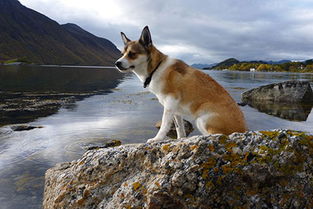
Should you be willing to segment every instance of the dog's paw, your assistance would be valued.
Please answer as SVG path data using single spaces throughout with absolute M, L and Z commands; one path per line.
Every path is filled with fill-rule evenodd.
M 158 142 L 164 140 L 161 138 L 150 138 L 152 139 L 148 139 L 147 142 L 147 143 L 151 143 Z

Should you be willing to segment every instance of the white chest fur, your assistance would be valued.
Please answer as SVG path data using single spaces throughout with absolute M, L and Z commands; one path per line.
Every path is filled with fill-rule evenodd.
M 149 87 L 150 92 L 154 93 L 157 97 L 159 99 L 161 99 L 166 95 L 162 95 L 162 89 L 163 89 L 165 84 L 163 76 L 164 75 L 164 71 L 170 66 L 174 64 L 176 61 L 177 60 L 168 57 L 159 67 L 154 74 L 151 80 Z
M 193 118 L 191 114 L 190 115 L 190 110 L 189 105 L 183 105 L 176 99 L 171 95 L 165 94 L 163 93 L 164 85 L 166 85 L 166 82 L 164 82 L 164 71 L 169 67 L 174 64 L 175 64 L 176 60 L 175 59 L 167 58 L 167 59 L 159 68 L 154 74 L 152 78 L 151 82 L 149 86 L 149 90 L 154 94 L 155 94 L 161 104 L 167 109 L 169 109 L 179 115 L 183 115 L 188 118 Z

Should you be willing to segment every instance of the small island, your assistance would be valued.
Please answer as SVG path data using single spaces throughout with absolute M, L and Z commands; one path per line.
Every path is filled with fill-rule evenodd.
M 271 61 L 265 62 L 267 61 L 240 61 L 234 58 L 229 58 L 211 67 L 203 68 L 205 70 L 225 70 L 225 69 L 233 71 L 248 71 L 252 72 L 256 71 L 263 72 L 286 72 L 307 73 L 313 73 L 313 59 L 311 59 L 304 61 L 299 61 L 283 60 L 275 62 Z
M 4 60 L 0 60 L 0 65 L 21 65 L 34 64 L 28 60 L 26 59 L 28 58 L 13 58 L 15 59 Z

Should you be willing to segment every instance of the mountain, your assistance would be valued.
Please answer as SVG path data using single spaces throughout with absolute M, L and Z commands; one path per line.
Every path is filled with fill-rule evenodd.
M 210 64 L 202 64 L 199 63 L 195 64 L 190 65 L 195 68 L 200 69 L 209 68 L 216 65 L 218 63 Z
M 234 58 L 230 58 L 228 59 L 227 59 L 221 62 L 216 65 L 211 67 L 211 68 L 226 69 L 231 66 L 240 62 L 236 59 Z M 205 69 L 207 69 L 206 67 Z
M 272 61 L 266 61 L 267 64 L 282 64 L 291 62 L 291 60 L 284 60 L 274 61 L 270 60 Z
M 267 62 L 266 61 L 258 60 L 253 60 L 251 61 L 241 61 L 238 63 L 244 63 L 257 64 L 267 64 Z
M 310 59 L 303 62 L 305 63 L 303 64 L 308 65 L 313 65 L 313 59 Z
M 69 24 L 61 25 L 47 17 L 35 11 L 24 6 L 18 0 L 0 0 L 0 60 L 5 60 L 17 58 L 22 58 L 30 62 L 38 64 L 57 64 L 80 65 L 113 65 L 113 62 L 119 57 L 120 52 L 113 43 L 106 39 L 98 37 L 86 31 L 74 24 Z

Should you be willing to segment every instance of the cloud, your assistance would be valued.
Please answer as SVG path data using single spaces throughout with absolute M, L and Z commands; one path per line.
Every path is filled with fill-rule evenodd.
M 123 31 L 132 39 L 137 39 L 143 27 L 149 25 L 155 45 L 171 56 L 181 58 L 190 63 L 213 63 L 231 57 L 235 57 L 241 60 L 250 60 L 263 59 L 267 60 L 290 59 L 308 59 L 313 57 L 313 41 L 312 37 L 313 29 L 313 3 L 309 0 L 273 0 L 269 1 L 259 0 L 250 1 L 246 0 L 200 0 L 196 1 L 180 0 L 165 1 L 135 0 L 131 1 L 121 0 L 39 0 L 20 0 L 23 4 L 40 12 L 61 23 L 72 22 L 97 35 L 108 38 L 120 48 L 122 47 L 119 32 Z

